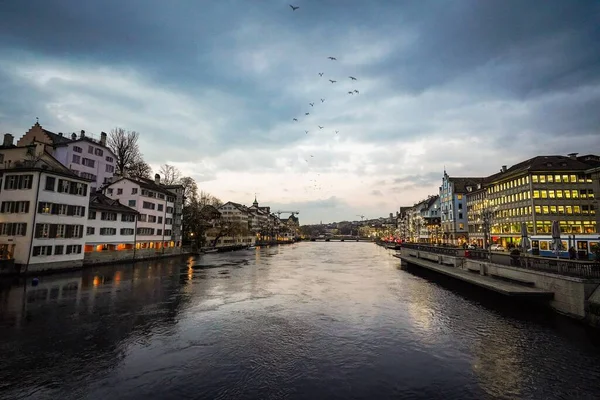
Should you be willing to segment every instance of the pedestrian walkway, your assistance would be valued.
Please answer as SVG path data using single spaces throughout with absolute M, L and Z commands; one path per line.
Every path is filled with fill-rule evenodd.
M 543 297 L 551 298 L 555 295 L 553 292 L 537 288 L 525 286 L 513 283 L 502 281 L 488 276 L 484 276 L 458 268 L 444 265 L 410 256 L 402 256 L 400 253 L 393 256 L 411 264 L 425 268 L 466 282 L 488 289 L 507 296 L 516 297 Z

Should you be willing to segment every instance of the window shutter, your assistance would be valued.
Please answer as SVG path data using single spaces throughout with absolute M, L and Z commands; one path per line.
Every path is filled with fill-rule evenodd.
M 58 213 L 59 215 L 59 204 L 53 203 L 51 205 L 51 214 L 57 215 Z
M 43 224 L 36 224 L 35 229 L 35 238 L 39 238 L 42 237 Z
M 49 236 L 51 238 L 56 238 L 57 236 L 57 226 L 56 224 L 52 224 L 50 225 Z
M 67 208 L 67 215 L 71 216 L 74 215 L 74 206 L 70 205 L 68 205 Z
M 65 238 L 72 238 L 73 234 L 73 226 L 71 225 L 67 225 L 65 231 Z

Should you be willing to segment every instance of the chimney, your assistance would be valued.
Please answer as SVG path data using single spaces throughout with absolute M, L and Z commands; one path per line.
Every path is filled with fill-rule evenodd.
M 61 137 L 63 137 L 63 133 L 61 132 L 60 132 L 57 134 Z
M 501 169 L 501 172 L 506 172 L 507 170 L 507 166 L 505 165 L 503 165 Z
M 77 139 L 77 137 L 76 133 L 72 133 L 71 138 L 73 141 Z
M 577 159 L 577 157 L 578 153 L 570 153 L 569 152 L 568 157 L 572 159 Z
M 3 146 L 13 146 L 13 144 L 14 136 L 8 133 L 7 132 L 4 136 Z
M 107 136 L 108 135 L 104 132 L 101 132 L 100 143 L 101 145 L 106 146 Z
M 86 131 L 82 130 L 80 132 L 80 138 L 84 138 L 85 136 L 85 132 Z
M 155 174 L 155 182 L 158 186 L 160 183 L 160 176 L 159 174 Z

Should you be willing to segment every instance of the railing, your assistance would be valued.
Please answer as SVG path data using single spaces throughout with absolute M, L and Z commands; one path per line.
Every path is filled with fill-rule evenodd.
M 520 255 L 518 256 L 511 256 L 511 265 L 517 267 L 539 271 L 552 273 L 569 276 L 584 278 L 593 278 L 600 279 L 600 264 L 592 262 L 538 257 L 528 257 Z
M 489 251 L 482 249 L 471 249 L 465 251 L 465 257 L 467 258 L 479 260 L 488 260 L 490 259 L 490 255 Z
M 455 247 L 437 246 L 425 245 L 413 243 L 402 243 L 402 248 L 414 249 L 415 250 L 433 253 L 438 254 L 446 255 L 455 257 L 464 256 L 464 249 Z

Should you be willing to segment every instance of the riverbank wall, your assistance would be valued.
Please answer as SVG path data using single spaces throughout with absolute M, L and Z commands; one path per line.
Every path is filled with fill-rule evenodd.
M 590 268 L 592 277 L 578 276 L 525 268 L 521 265 L 517 266 L 504 265 L 485 260 L 469 259 L 469 252 L 462 249 L 425 249 L 426 246 L 416 246 L 412 248 L 404 246 L 401 253 L 398 257 L 405 263 L 437 272 L 510 296 L 518 292 L 521 297 L 525 287 L 530 289 L 528 295 L 533 296 L 545 293 L 550 294 L 547 299 L 549 307 L 559 313 L 584 322 L 595 327 L 600 327 L 600 281 Z M 536 260 L 530 259 L 532 264 Z

